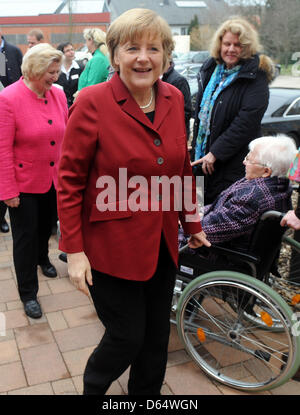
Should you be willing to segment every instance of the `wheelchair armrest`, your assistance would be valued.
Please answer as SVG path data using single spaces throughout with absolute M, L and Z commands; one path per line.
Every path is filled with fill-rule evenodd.
M 217 254 L 224 254 L 229 258 L 233 258 L 231 259 L 237 260 L 248 263 L 258 264 L 260 261 L 260 259 L 251 255 L 237 251 L 226 248 L 216 245 L 212 244 L 210 248 L 205 247 L 201 247 L 200 249 L 204 249 L 208 251 L 213 252 Z

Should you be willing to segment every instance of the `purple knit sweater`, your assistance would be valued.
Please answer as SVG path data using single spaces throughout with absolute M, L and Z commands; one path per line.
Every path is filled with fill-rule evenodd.
M 288 179 L 275 177 L 270 178 L 260 178 L 248 180 L 244 178 L 234 183 L 227 189 L 222 192 L 213 204 L 205 206 L 202 222 L 203 229 L 206 234 L 209 241 L 216 244 L 234 240 L 238 246 L 245 246 L 249 240 L 249 236 L 252 232 L 260 216 L 267 210 L 275 210 L 285 212 L 291 208 L 291 190 Z

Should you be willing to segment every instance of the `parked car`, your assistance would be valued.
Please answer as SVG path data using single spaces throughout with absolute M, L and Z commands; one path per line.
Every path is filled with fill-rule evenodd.
M 198 91 L 198 82 L 197 78 L 190 78 L 189 80 L 188 78 L 189 87 L 190 87 L 192 106 L 192 116 L 194 119 L 195 111 L 196 99 Z
M 281 71 L 281 65 L 279 64 L 275 64 L 275 70 L 274 79 L 278 76 L 280 75 Z
M 207 51 L 192 51 L 184 53 L 174 52 L 173 52 L 172 56 L 175 64 L 179 64 L 179 65 L 187 63 L 203 64 L 203 63 L 209 56 L 209 52 Z
M 186 63 L 188 64 L 179 65 L 175 65 L 175 67 L 176 71 L 180 73 L 182 75 L 188 80 L 192 79 L 196 79 L 198 73 L 202 65 L 203 64 L 192 64 Z
M 88 51 L 88 49 L 86 45 L 83 46 L 83 47 L 75 51 L 75 59 L 76 61 L 79 65 L 84 67 L 88 61 L 88 60 L 92 58 L 92 54 Z
M 185 53 L 179 53 L 173 52 L 173 60 L 175 65 L 175 69 L 181 74 L 187 78 L 188 80 L 192 78 L 196 78 L 197 74 L 199 71 L 203 63 L 209 56 L 209 51 L 192 51 Z
M 263 135 L 275 135 L 279 133 L 285 134 L 293 138 L 298 148 L 300 145 L 300 89 L 293 89 L 274 87 L 270 87 L 270 98 L 268 107 L 262 120 L 262 131 Z

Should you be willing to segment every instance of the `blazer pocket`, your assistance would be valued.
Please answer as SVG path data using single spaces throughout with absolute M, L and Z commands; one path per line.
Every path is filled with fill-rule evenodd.
M 185 145 L 186 147 L 187 143 L 186 136 L 184 135 L 177 137 L 175 139 L 177 145 L 180 146 Z
M 14 163 L 16 175 L 16 178 L 18 182 L 27 181 L 30 177 L 29 178 L 33 165 L 33 163 L 32 162 L 24 161 L 19 159 L 15 159 Z
M 90 214 L 89 221 L 92 222 L 105 221 L 123 219 L 128 218 L 132 216 L 132 212 L 128 209 L 128 200 L 124 201 L 116 201 L 116 203 L 111 203 L 100 205 L 98 209 L 97 204 L 93 204 Z

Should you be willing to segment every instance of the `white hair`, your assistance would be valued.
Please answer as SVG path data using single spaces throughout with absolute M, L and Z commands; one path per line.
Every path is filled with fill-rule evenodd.
M 278 177 L 286 177 L 289 168 L 295 157 L 297 153 L 297 149 L 295 143 L 293 139 L 283 134 L 280 134 L 276 136 L 265 136 L 255 139 L 249 143 L 249 148 L 251 152 L 257 147 L 256 161 L 264 166 L 268 167 L 272 170 L 271 177 L 277 176 Z

